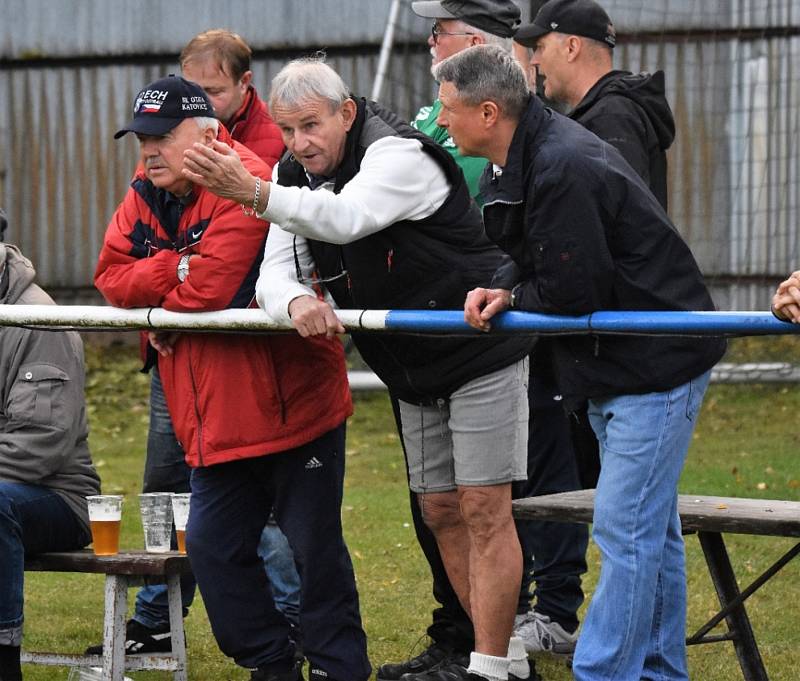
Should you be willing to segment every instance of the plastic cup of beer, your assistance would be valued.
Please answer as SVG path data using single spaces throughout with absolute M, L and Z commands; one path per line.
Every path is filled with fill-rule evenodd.
M 145 493 L 139 495 L 139 502 L 145 541 L 145 551 L 153 553 L 164 553 L 170 551 L 170 545 L 172 525 L 172 512 L 171 493 Z
M 189 514 L 191 493 L 174 493 L 172 497 L 173 516 L 176 532 L 178 548 L 179 552 L 185 554 L 186 552 L 185 540 L 186 528 Z
M 119 540 L 121 516 L 123 499 L 123 495 L 92 495 L 86 497 L 91 530 L 93 541 L 93 550 L 96 555 L 113 555 L 119 553 Z

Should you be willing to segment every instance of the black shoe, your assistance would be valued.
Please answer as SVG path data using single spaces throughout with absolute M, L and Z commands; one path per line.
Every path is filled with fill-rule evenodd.
M 172 652 L 171 634 L 168 625 L 156 628 L 150 628 L 133 619 L 127 621 L 126 628 L 125 655 Z M 88 655 L 103 655 L 103 645 L 89 646 L 84 653 Z
M 394 664 L 384 664 L 378 670 L 376 676 L 377 681 L 397 681 L 407 674 L 417 674 L 438 668 L 439 666 L 448 664 L 453 661 L 456 656 L 462 657 L 452 651 L 433 642 L 430 646 L 417 656 L 403 662 Z
M 487 681 L 486 678 L 480 675 L 468 672 L 465 665 L 457 663 L 442 665 L 429 671 L 415 674 L 407 674 L 402 677 L 402 681 Z M 536 672 L 534 663 L 530 661 L 530 676 L 523 681 L 543 681 Z M 518 681 L 519 677 L 509 674 L 509 681 Z
M 275 671 L 269 667 L 264 667 L 251 671 L 250 681 L 304 681 L 300 664 L 295 664 L 289 671 Z

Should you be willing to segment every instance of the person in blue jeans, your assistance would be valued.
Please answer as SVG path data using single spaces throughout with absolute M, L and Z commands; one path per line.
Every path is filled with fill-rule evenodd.
M 23 633 L 24 561 L 27 556 L 47 551 L 67 551 L 82 548 L 91 542 L 86 496 L 100 493 L 100 482 L 90 458 L 84 388 L 85 374 L 82 343 L 77 333 L 26 328 L 3 327 L 0 337 L 0 509 L 0 681 L 22 681 L 20 651 Z M 14 245 L 2 243 L 6 220 L 0 209 L 0 303 L 10 305 L 53 304 L 52 299 L 34 283 L 35 269 Z
M 151 368 L 150 414 L 145 466 L 143 478 L 143 492 L 157 492 L 166 491 L 180 493 L 190 492 L 190 467 L 186 464 L 183 450 L 176 437 L 166 403 L 157 364 Z M 271 591 L 277 607 L 289 621 L 295 631 L 296 643 L 300 643 L 299 617 L 300 584 L 291 549 L 285 537 L 272 520 L 266 524 L 262 532 L 258 552 L 264 563 Z M 126 625 L 126 651 L 129 654 L 171 651 L 171 639 L 166 585 L 159 584 L 142 587 L 137 594 L 134 613 Z M 197 582 L 192 574 L 181 576 L 181 592 L 184 618 L 193 601 Z M 86 649 L 89 654 L 102 654 L 102 645 L 96 645 Z M 177 546 L 173 536 L 173 547 Z
M 494 315 L 509 309 L 575 316 L 602 310 L 711 310 L 714 306 L 696 261 L 651 190 L 616 150 L 577 123 L 550 110 L 529 93 L 525 74 L 518 62 L 491 45 L 458 53 L 435 70 L 443 106 L 438 123 L 447 128 L 463 153 L 486 156 L 491 162 L 481 181 L 486 232 L 510 257 L 489 288 L 476 288 L 468 294 L 464 311 L 468 324 L 489 332 Z M 656 678 L 666 681 L 688 681 L 685 641 L 686 588 L 684 551 L 677 508 L 677 485 L 713 365 L 723 356 L 726 345 L 723 338 L 592 334 L 553 336 L 550 348 L 557 383 L 568 410 L 585 406 L 600 447 L 601 468 L 596 490 L 593 533 L 601 554 L 601 574 L 574 653 L 573 672 L 576 681 L 634 681 Z

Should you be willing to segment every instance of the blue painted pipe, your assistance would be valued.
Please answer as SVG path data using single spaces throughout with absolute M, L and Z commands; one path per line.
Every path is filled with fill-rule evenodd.
M 492 322 L 492 332 L 503 333 L 529 332 L 533 334 L 563 333 L 697 335 L 779 335 L 800 333 L 800 326 L 778 320 L 769 312 L 689 312 L 667 311 L 602 311 L 583 316 L 561 316 L 515 311 L 499 314 Z M 466 324 L 462 311 L 389 310 L 385 318 L 385 330 L 424 333 L 444 333 L 467 334 L 480 333 Z

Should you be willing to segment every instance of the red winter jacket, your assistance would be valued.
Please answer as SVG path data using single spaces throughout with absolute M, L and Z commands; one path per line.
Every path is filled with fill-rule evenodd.
M 303 339 L 295 334 L 257 335 L 206 333 L 180 333 L 172 355 L 159 358 L 159 369 L 174 427 L 190 466 L 205 466 L 287 450 L 309 442 L 342 423 L 353 412 L 341 344 L 335 339 Z M 244 215 L 240 205 L 195 186 L 191 199 L 184 203 L 154 186 L 140 168 L 108 227 L 95 274 L 95 284 L 111 305 L 122 307 L 160 306 L 172 311 L 206 311 L 254 306 L 254 285 L 258 275 L 268 228 L 266 222 Z M 231 139 L 222 126 L 218 138 L 233 146 L 250 172 L 269 178 L 269 167 L 249 150 Z M 177 277 L 177 262 L 183 253 L 201 255 L 191 261 L 190 272 L 182 284 Z
M 277 163 L 285 149 L 280 130 L 271 117 L 267 105 L 258 95 L 254 87 L 250 86 L 242 107 L 237 111 L 228 123 L 228 127 L 232 138 L 246 146 L 271 167 Z

